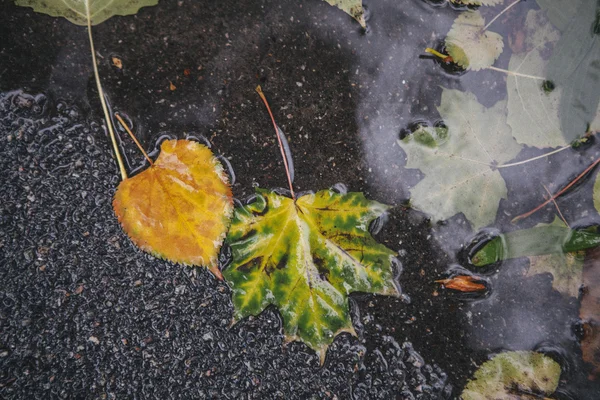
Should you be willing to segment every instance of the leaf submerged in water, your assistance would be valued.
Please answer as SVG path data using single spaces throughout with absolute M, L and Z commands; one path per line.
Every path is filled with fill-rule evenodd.
M 445 42 L 447 51 L 454 61 L 456 63 L 465 69 L 478 70 L 491 66 L 502 52 L 504 46 L 502 36 L 494 32 L 484 30 L 485 20 L 478 11 L 468 11 L 459 15 L 454 22 L 451 29 L 448 33 Z
M 508 195 L 504 180 L 496 167 L 514 158 L 519 152 L 521 147 L 512 138 L 510 128 L 506 123 L 505 110 L 505 102 L 501 101 L 489 109 L 481 105 L 472 93 L 448 89 L 443 89 L 441 102 L 438 110 L 447 129 L 420 130 L 397 142 L 407 154 L 407 168 L 418 168 L 425 175 L 424 179 L 411 189 L 411 203 L 414 207 L 432 215 L 435 220 L 441 220 L 452 217 L 461 211 L 470 222 L 475 230 L 494 222 L 500 200 Z
M 500 400 L 545 398 L 555 392 L 558 385 L 562 367 L 551 358 L 539 353 L 523 351 L 514 351 L 499 354 L 483 364 L 475 373 L 473 379 L 469 381 L 461 396 L 462 400 Z

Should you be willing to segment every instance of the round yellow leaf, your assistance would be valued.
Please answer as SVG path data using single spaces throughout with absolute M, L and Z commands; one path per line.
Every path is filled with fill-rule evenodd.
M 113 208 L 124 230 L 135 244 L 143 250 L 161 258 L 188 265 L 198 265 L 207 266 L 217 278 L 222 279 L 217 263 L 218 254 L 226 233 L 233 211 L 232 195 L 227 176 L 220 163 L 206 146 L 187 140 L 169 140 L 162 143 L 161 152 L 154 165 L 135 176 L 121 182 L 114 197 Z

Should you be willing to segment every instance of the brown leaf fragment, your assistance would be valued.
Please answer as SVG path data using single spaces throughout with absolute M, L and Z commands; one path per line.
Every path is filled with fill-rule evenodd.
M 114 66 L 119 69 L 122 69 L 123 67 L 122 60 L 118 57 L 114 56 L 111 58 L 112 62 L 113 66 Z
M 479 279 L 475 277 L 468 275 L 459 275 L 454 277 L 442 280 L 437 280 L 434 282 L 442 284 L 445 288 L 459 291 L 464 292 L 472 292 L 483 291 L 486 289 L 486 285 Z
M 177 87 L 170 81 L 169 82 L 169 88 L 171 91 L 175 91 Z

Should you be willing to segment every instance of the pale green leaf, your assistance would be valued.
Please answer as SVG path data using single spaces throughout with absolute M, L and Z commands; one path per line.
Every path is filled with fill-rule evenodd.
M 491 400 L 538 399 L 547 397 L 556 391 L 559 382 L 561 371 L 560 365 L 549 357 L 539 353 L 523 351 L 514 351 L 499 354 L 483 364 L 475 373 L 473 379 L 469 381 L 461 395 L 461 400 Z
M 551 224 L 539 224 L 532 228 L 512 231 L 497 236 L 480 247 L 475 254 L 471 256 L 471 263 L 476 266 L 481 267 L 503 260 L 521 257 L 528 257 L 530 261 L 530 266 L 527 272 L 528 276 L 546 273 L 552 274 L 554 289 L 568 296 L 578 297 L 579 289 L 583 282 L 583 257 L 588 249 L 596 247 L 600 244 L 600 235 L 591 229 L 579 230 L 571 230 L 560 218 L 556 217 Z
M 80 25 L 87 25 L 87 14 L 89 9 L 91 25 L 96 25 L 116 15 L 129 15 L 137 13 L 140 8 L 146 6 L 152 6 L 157 4 L 159 0 L 15 0 L 15 4 L 19 6 L 31 7 L 34 11 L 57 17 L 63 17 L 75 24 Z
M 593 199 L 595 208 L 600 214 L 600 173 L 596 173 L 596 178 L 593 189 Z
M 506 185 L 500 173 L 495 167 L 512 159 L 519 153 L 521 147 L 512 139 L 510 127 L 505 122 L 505 102 L 501 101 L 489 109 L 481 105 L 473 94 L 456 90 L 444 89 L 438 110 L 448 129 L 447 134 L 440 136 L 436 133 L 434 144 L 418 139 L 424 135 L 410 135 L 398 142 L 407 154 L 407 167 L 420 169 L 426 177 L 411 189 L 411 205 L 429 214 L 436 220 L 443 220 L 462 212 L 476 230 L 493 222 L 501 199 L 507 196 Z
M 497 33 L 484 30 L 485 22 L 479 11 L 468 11 L 460 14 L 455 20 L 450 31 L 448 33 L 445 42 L 448 53 L 459 66 L 473 70 L 479 70 L 491 66 L 502 52 L 504 46 L 502 37 Z
M 543 89 L 544 80 L 515 75 L 507 75 L 507 90 L 508 94 L 507 105 L 508 111 L 507 122 L 511 126 L 513 135 L 518 142 L 529 146 L 546 147 L 564 146 L 568 143 L 562 133 L 558 112 L 562 89 L 547 91 Z M 520 53 L 513 53 L 510 60 L 508 70 L 530 76 L 546 76 L 546 65 L 555 44 L 560 39 L 560 34 L 548 21 L 543 11 L 530 10 L 527 16 L 525 27 L 524 51 Z
M 569 27 L 571 19 L 573 18 L 582 2 L 588 0 L 571 0 L 567 1 L 561 0 L 537 0 L 539 7 L 546 12 L 549 19 L 554 26 L 560 31 L 564 31 Z
M 328 3 L 339 8 L 351 16 L 360 23 L 363 28 L 366 28 L 366 24 L 364 16 L 364 10 L 362 4 L 362 0 L 324 0 Z
M 395 252 L 376 242 L 368 231 L 369 224 L 387 210 L 387 206 L 367 199 L 360 193 L 339 194 L 329 190 L 303 196 L 295 201 L 267 190 L 258 190 L 256 199 L 245 207 L 236 208 L 232 225 L 227 238 L 232 250 L 233 263 L 222 272 L 232 288 L 236 319 L 258 314 L 271 304 L 278 308 L 282 316 L 286 338 L 290 340 L 300 340 L 318 352 L 323 360 L 327 348 L 337 334 L 344 331 L 354 333 L 348 309 L 348 295 L 352 292 L 363 292 L 398 295 L 393 277 L 392 260 Z
M 508 77 L 509 98 L 509 121 L 519 142 L 540 147 L 565 145 L 584 135 L 590 126 L 597 126 L 597 113 L 600 103 L 600 47 L 598 17 L 600 10 L 600 5 L 592 1 L 566 3 L 559 0 L 537 0 L 545 11 L 529 13 L 527 20 L 527 32 L 537 32 L 528 40 L 531 44 L 524 54 L 513 54 L 509 67 L 510 71 L 543 78 L 552 84 L 540 85 L 540 79 L 533 79 L 526 77 Z M 562 31 L 561 37 L 548 21 L 539 16 L 545 12 L 552 24 Z M 546 89 L 550 86 L 556 89 L 550 92 Z M 517 91 L 516 85 L 521 86 Z
M 600 25 L 598 20 L 600 16 L 600 4 L 596 1 L 583 1 L 570 21 L 555 49 L 548 63 L 548 79 L 554 82 L 555 86 L 562 89 L 559 111 L 559 116 L 563 133 L 567 141 L 571 141 L 585 134 L 589 124 L 594 120 L 600 100 L 600 50 Z
M 600 104 L 599 104 L 594 120 L 591 122 L 589 130 L 591 132 L 600 132 Z
M 560 250 L 550 254 L 533 256 L 529 256 L 530 266 L 527 272 L 528 276 L 545 273 L 549 273 L 553 275 L 553 280 L 552 284 L 554 289 L 568 296 L 578 297 L 579 293 L 579 289 L 583 282 L 583 258 L 585 251 L 572 252 L 566 253 L 562 251 L 562 243 L 556 243 Z M 537 227 L 546 227 L 551 226 L 560 227 L 568 231 L 569 229 L 560 218 L 556 217 L 552 224 L 538 224 Z

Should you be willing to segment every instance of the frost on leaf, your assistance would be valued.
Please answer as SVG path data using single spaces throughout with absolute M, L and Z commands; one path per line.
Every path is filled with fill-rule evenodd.
M 208 267 L 217 277 L 222 278 L 217 263 L 218 254 L 226 233 L 233 211 L 233 204 L 230 186 L 222 166 L 207 147 L 189 140 L 169 140 L 162 143 L 161 152 L 154 165 L 133 177 L 126 179 L 120 183 L 113 201 L 113 208 L 124 230 L 135 244 L 142 249 L 158 257 L 189 265 L 200 265 Z
M 360 25 L 364 28 L 366 27 L 366 24 L 364 16 L 364 11 L 362 3 L 362 0 L 324 0 L 328 3 L 339 8 L 348 14 L 361 24 Z
M 243 207 L 236 208 L 233 221 L 227 239 L 232 249 L 233 263 L 222 272 L 232 288 L 236 320 L 262 312 L 269 304 L 276 305 L 282 316 L 285 334 L 288 340 L 300 340 L 319 353 L 323 362 L 327 347 L 338 333 L 345 331 L 354 334 L 348 307 L 348 295 L 352 292 L 363 292 L 393 295 L 399 294 L 393 280 L 392 263 L 395 252 L 376 242 L 368 230 L 370 223 L 384 213 L 388 206 L 368 200 L 360 193 L 339 194 L 329 190 L 303 196 L 295 201 L 267 190 L 258 190 L 254 201 Z
M 449 54 L 457 64 L 464 68 L 476 71 L 485 68 L 490 67 L 502 52 L 503 48 L 503 41 L 502 36 L 494 32 L 483 30 L 485 22 L 479 11 L 468 11 L 460 14 L 454 22 L 451 29 L 448 33 L 445 42 L 446 48 Z
M 523 351 L 515 351 L 498 354 L 483 364 L 475 373 L 473 379 L 469 381 L 461 396 L 461 400 L 501 400 L 545 398 L 555 392 L 558 385 L 561 372 L 561 366 L 550 358 L 540 353 Z
M 505 121 L 505 102 L 501 101 L 489 109 L 481 105 L 472 93 L 444 89 L 438 110 L 447 128 L 446 135 L 439 131 L 434 135 L 427 136 L 422 132 L 416 132 L 397 142 L 407 154 L 407 162 L 406 167 L 419 169 L 425 175 L 424 179 L 411 189 L 411 203 L 414 207 L 432 215 L 435 220 L 443 220 L 462 212 L 475 230 L 494 222 L 500 199 L 507 197 L 506 185 L 496 166 L 505 163 L 515 157 L 520 152 L 520 147 L 512 138 L 510 128 Z
M 127 15 L 136 14 L 141 7 L 157 5 L 158 0 L 15 0 L 15 4 L 19 6 L 31 7 L 34 11 L 56 17 L 63 17 L 75 24 L 84 26 L 87 25 L 87 13 L 89 8 L 89 13 L 91 25 L 97 25 L 115 15 Z

